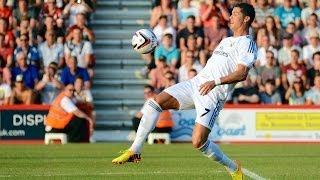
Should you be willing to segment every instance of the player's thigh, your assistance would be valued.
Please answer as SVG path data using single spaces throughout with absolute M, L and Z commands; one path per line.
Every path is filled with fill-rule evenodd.
M 199 148 L 206 142 L 211 131 L 206 127 L 198 123 L 196 123 L 194 127 L 192 137 L 192 141 L 193 147 L 198 148 Z
M 183 81 L 185 82 L 181 82 L 170 87 L 165 89 L 163 92 L 169 95 L 175 99 L 173 100 L 171 101 L 166 100 L 162 100 L 161 103 L 165 105 L 167 104 L 171 104 L 172 102 L 173 101 L 175 103 L 175 108 L 173 109 L 179 109 L 181 110 L 186 109 L 190 109 L 194 108 L 194 104 L 192 96 L 193 96 L 193 90 L 192 85 L 190 81 Z

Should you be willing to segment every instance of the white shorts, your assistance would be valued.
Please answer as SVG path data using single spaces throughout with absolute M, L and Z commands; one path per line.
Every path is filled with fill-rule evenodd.
M 187 81 L 181 82 L 170 87 L 164 90 L 167 93 L 177 99 L 180 105 L 180 110 L 192 109 L 196 109 L 197 116 L 195 122 L 200 124 L 206 127 L 211 130 L 215 122 L 218 117 L 219 113 L 223 107 L 225 101 L 215 96 L 212 91 L 208 94 L 204 96 L 200 95 L 199 91 L 199 87 L 202 83 L 195 81 L 189 80 Z

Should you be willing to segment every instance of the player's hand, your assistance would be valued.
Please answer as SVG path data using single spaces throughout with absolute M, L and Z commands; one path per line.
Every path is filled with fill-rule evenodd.
M 215 86 L 215 82 L 213 81 L 208 81 L 204 83 L 205 84 L 200 85 L 200 87 L 199 91 L 202 96 L 203 96 L 209 93 Z

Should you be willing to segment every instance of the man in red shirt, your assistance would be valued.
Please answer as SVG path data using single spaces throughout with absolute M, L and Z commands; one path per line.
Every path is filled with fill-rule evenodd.
M 2 60 L 1 64 L 1 68 L 6 67 L 7 67 L 11 66 L 13 57 L 13 48 L 12 48 L 5 46 L 5 35 L 0 33 L 0 59 Z
M 0 17 L 5 19 L 5 20 L 11 24 L 12 24 L 12 10 L 8 7 L 6 5 L 7 1 L 5 0 L 0 0 Z

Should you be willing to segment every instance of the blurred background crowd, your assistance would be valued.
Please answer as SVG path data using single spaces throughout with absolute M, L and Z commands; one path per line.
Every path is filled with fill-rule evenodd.
M 254 68 L 250 71 L 247 79 L 243 83 L 238 83 L 232 95 L 228 99 L 228 103 L 265 104 L 287 104 L 291 105 L 320 104 L 320 43 L 319 38 L 320 28 L 319 24 L 320 12 L 320 1 L 314 0 L 247 0 L 255 7 L 256 17 L 250 29 L 250 33 L 256 41 L 258 48 L 257 61 Z M 154 0 L 150 21 L 150 25 L 159 40 L 159 45 L 152 55 L 144 55 L 143 57 L 148 63 L 147 67 L 140 71 L 139 75 L 150 78 L 150 84 L 158 93 L 168 86 L 194 77 L 204 66 L 218 44 L 224 38 L 232 35 L 228 25 L 233 6 L 240 0 Z
M 86 109 L 93 107 L 92 102 L 93 99 L 90 90 L 92 84 L 93 70 L 95 59 L 92 46 L 95 40 L 95 36 L 89 25 L 91 15 L 94 11 L 96 3 L 95 0 L 0 0 L 0 60 L 1 66 L 0 70 L 1 74 L 0 83 L 0 105 L 25 104 L 50 104 L 65 86 L 69 84 L 74 84 L 75 89 L 74 94 L 77 104 L 84 105 Z

